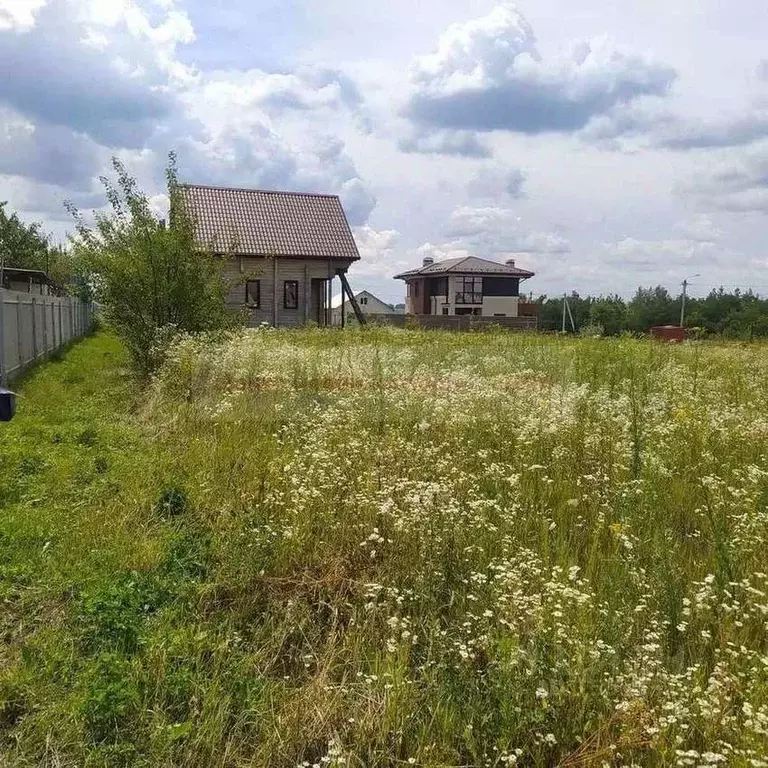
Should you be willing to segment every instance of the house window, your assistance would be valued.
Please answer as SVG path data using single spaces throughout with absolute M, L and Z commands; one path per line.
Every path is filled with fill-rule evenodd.
M 364 306 L 365 305 L 367 305 L 368 301 L 367 297 L 361 297 L 359 303 Z
M 442 310 L 442 314 L 444 315 L 448 315 L 449 313 L 449 308 L 447 307 L 443 307 Z
M 298 309 L 299 282 L 296 280 L 286 280 L 284 283 L 284 309 Z
M 483 300 L 483 281 L 482 277 L 461 277 L 456 279 L 456 304 L 482 304 Z
M 415 284 L 414 282 L 414 297 L 418 298 L 419 296 L 420 289 L 420 285 L 417 281 Z
M 246 294 L 245 296 L 247 305 L 252 308 L 260 308 L 260 280 L 248 280 L 246 283 Z

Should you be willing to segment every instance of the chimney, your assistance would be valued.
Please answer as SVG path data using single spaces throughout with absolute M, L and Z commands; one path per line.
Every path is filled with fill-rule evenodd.
M 506 261 L 506 265 L 511 267 L 515 267 L 515 260 L 513 259 L 509 259 Z
M 430 256 L 428 256 L 423 258 L 423 266 L 425 267 L 434 264 L 434 258 Z

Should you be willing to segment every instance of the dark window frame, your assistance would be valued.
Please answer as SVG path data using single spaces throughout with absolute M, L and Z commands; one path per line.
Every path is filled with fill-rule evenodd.
M 295 310 L 299 308 L 299 280 L 285 280 L 284 285 L 283 308 L 290 310 Z M 289 285 L 294 287 L 295 289 L 293 300 L 289 304 Z
M 261 279 L 254 279 L 252 280 L 247 280 L 245 286 L 245 302 L 248 307 L 257 309 L 261 308 Z M 254 284 L 256 291 L 255 301 L 253 300 L 252 287 Z
M 462 276 L 456 278 L 456 304 L 462 304 L 475 305 L 483 303 L 483 278 L 479 276 Z

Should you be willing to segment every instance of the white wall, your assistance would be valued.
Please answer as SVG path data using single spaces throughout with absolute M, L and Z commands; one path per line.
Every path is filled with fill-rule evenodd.
M 508 317 L 517 317 L 519 313 L 519 297 L 499 297 L 483 296 L 482 315 L 485 316 L 504 315 Z
M 442 315 L 446 302 L 449 302 L 449 297 L 445 296 L 433 296 L 431 299 L 431 314 L 436 315 Z M 449 305 L 449 314 L 453 314 L 453 308 Z
M 395 312 L 393 308 L 366 291 L 363 291 L 355 295 L 361 310 L 364 315 L 371 315 L 394 314 Z M 355 319 L 354 310 L 348 298 L 344 303 L 344 311 L 347 320 Z M 332 311 L 333 325 L 341 325 L 342 314 L 341 307 L 335 307 Z M 366 298 L 368 300 L 363 303 Z

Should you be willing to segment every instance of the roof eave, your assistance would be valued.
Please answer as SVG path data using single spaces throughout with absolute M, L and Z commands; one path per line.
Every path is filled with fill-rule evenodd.
M 481 272 L 469 270 L 453 269 L 448 269 L 440 271 L 416 270 L 395 275 L 393 279 L 405 279 L 415 277 L 444 276 L 448 275 L 461 276 L 461 275 L 497 277 L 505 277 L 518 278 L 523 280 L 533 278 L 536 273 L 520 270 L 515 272 L 501 271 L 485 271 Z
M 214 249 L 209 250 L 214 256 L 221 257 L 229 256 L 235 258 L 272 259 L 270 258 L 282 259 L 324 261 L 336 261 L 355 262 L 361 259 L 361 255 L 351 256 L 332 256 L 312 254 L 269 254 L 248 252 L 228 251 L 222 251 Z

